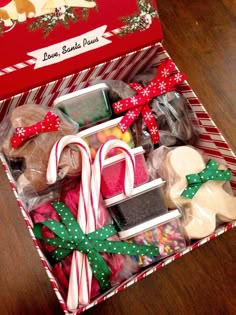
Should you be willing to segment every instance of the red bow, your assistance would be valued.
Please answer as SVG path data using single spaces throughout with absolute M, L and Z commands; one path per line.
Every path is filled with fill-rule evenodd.
M 22 127 L 17 127 L 15 130 L 15 134 L 10 140 L 13 148 L 16 148 L 21 145 L 24 141 L 31 137 L 43 132 L 49 132 L 58 131 L 59 129 L 60 122 L 59 117 L 55 114 L 53 112 L 49 111 L 46 115 L 43 120 L 36 123 L 30 126 Z
M 145 123 L 150 133 L 153 143 L 159 143 L 159 134 L 157 124 L 155 119 L 148 105 L 153 98 L 163 94 L 174 90 L 176 85 L 182 82 L 186 79 L 186 76 L 182 73 L 178 71 L 174 74 L 171 73 L 176 69 L 174 63 L 169 59 L 163 62 L 159 67 L 156 76 L 145 89 L 140 84 L 136 83 L 131 83 L 130 85 L 137 93 L 137 95 L 119 101 L 113 104 L 113 108 L 115 113 L 117 114 L 122 112 L 128 110 L 128 111 L 122 119 L 119 124 L 119 126 L 122 132 L 125 132 L 130 125 L 136 120 L 140 113 L 141 113 Z

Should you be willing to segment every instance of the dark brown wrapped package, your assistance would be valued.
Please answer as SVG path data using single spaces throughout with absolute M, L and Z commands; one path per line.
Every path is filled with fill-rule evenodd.
M 157 122 L 158 127 L 160 136 L 160 140 L 159 145 L 172 146 L 187 144 L 193 145 L 198 139 L 197 132 L 193 125 L 191 121 L 190 115 L 192 114 L 188 104 L 184 97 L 180 94 L 174 91 L 175 92 L 169 92 L 153 99 L 149 105 L 154 116 Z M 136 140 L 135 145 L 144 145 L 145 148 L 148 148 L 147 144 L 149 143 L 149 147 L 151 147 L 151 141 L 149 133 L 147 128 L 144 122 L 140 119 L 133 124 L 131 129 L 135 135 L 134 139 Z
M 193 125 L 191 120 L 195 118 L 187 101 L 181 94 L 176 91 L 172 91 L 161 95 L 155 98 L 150 102 L 149 106 L 157 122 L 160 136 L 160 140 L 159 145 L 172 146 L 187 144 L 195 144 L 198 138 L 198 134 L 196 129 Z M 147 149 L 147 138 L 149 138 L 149 149 L 152 144 L 148 130 L 144 122 L 141 119 L 135 122 L 132 127 L 133 132 L 137 134 L 135 138 L 137 141 L 136 145 L 144 145 Z M 156 75 L 156 70 L 148 70 L 145 72 L 137 75 L 133 78 L 133 82 L 139 82 L 144 88 L 148 85 Z
M 194 145 L 199 137 L 196 129 L 192 123 L 192 119 L 195 120 L 194 115 L 186 99 L 181 94 L 176 91 L 172 91 L 154 98 L 149 104 L 149 106 L 156 120 L 160 136 L 160 141 L 155 147 L 160 145 L 173 146 L 187 144 Z M 136 121 L 132 124 L 131 129 L 135 145 L 136 146 L 143 146 L 147 154 L 154 148 L 147 126 L 140 115 Z M 117 102 L 118 100 L 134 96 L 136 93 L 129 85 L 129 84 L 122 81 L 114 80 L 106 80 L 98 82 L 104 82 L 110 87 L 109 96 L 112 103 Z M 132 82 L 137 82 L 141 84 L 145 87 L 154 78 L 155 74 L 153 71 L 148 71 L 133 77 Z

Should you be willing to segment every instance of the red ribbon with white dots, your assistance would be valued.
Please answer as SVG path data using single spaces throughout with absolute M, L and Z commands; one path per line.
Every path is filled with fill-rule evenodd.
M 15 128 L 15 132 L 14 136 L 10 139 L 12 146 L 14 149 L 18 148 L 21 144 L 31 137 L 43 132 L 49 132 L 58 131 L 60 126 L 60 121 L 59 116 L 54 113 L 50 111 L 46 114 L 46 115 L 43 120 L 36 123 L 30 126 L 20 127 Z
M 186 76 L 182 72 L 177 71 L 173 74 L 175 66 L 171 59 L 167 59 L 158 67 L 157 73 L 154 79 L 149 83 L 147 87 L 143 88 L 140 84 L 136 83 L 131 83 L 130 85 L 137 93 L 136 95 L 119 101 L 113 104 L 114 113 L 118 114 L 127 110 L 129 110 L 122 119 L 119 124 L 119 126 L 122 132 L 125 132 L 127 129 L 138 117 L 141 114 L 146 125 L 150 133 L 153 143 L 159 143 L 159 133 L 157 123 L 154 117 L 148 104 L 153 98 L 174 90 L 176 85 L 186 80 Z

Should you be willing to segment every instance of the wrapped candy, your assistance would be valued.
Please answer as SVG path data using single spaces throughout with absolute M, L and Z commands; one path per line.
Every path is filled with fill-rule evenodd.
M 137 264 L 128 256 L 102 253 L 102 256 L 105 260 L 111 272 L 111 275 L 109 279 L 112 286 L 116 285 L 128 278 L 134 273 L 137 272 L 138 268 Z M 67 294 L 69 286 L 69 279 L 71 271 L 72 254 L 70 254 L 61 261 L 53 265 L 53 272 L 56 276 L 65 294 Z M 35 209 L 31 212 L 31 216 L 34 222 L 34 223 L 38 223 L 43 222 L 50 219 L 60 222 L 60 219 L 57 213 L 51 204 L 46 204 L 42 206 Z M 61 201 L 65 203 L 71 210 L 73 216 L 77 217 L 78 201 L 78 197 L 80 189 L 80 185 L 77 185 L 77 187 L 67 192 L 61 197 Z M 110 218 L 106 209 L 100 203 L 100 210 L 98 214 L 98 226 L 104 226 L 112 222 Z M 97 280 L 94 278 L 92 279 L 91 294 L 91 299 L 97 296 L 101 293 L 100 291 L 100 287 Z M 43 229 L 43 237 L 47 238 L 51 238 L 54 236 L 52 232 L 45 227 Z M 44 243 L 43 245 L 45 250 L 50 253 L 56 248 Z M 118 236 L 113 236 L 111 240 L 118 240 Z
M 137 262 L 140 267 L 144 267 L 167 257 L 183 250 L 186 248 L 186 242 L 182 230 L 179 218 L 180 218 L 181 214 L 179 210 L 174 210 L 159 216 L 151 220 L 145 222 L 125 231 L 119 232 L 120 238 L 125 241 L 131 243 L 151 245 L 158 246 L 160 250 L 160 254 L 158 257 L 134 256 L 133 259 Z
M 110 87 L 110 96 L 114 112 L 118 115 L 127 111 L 119 125 L 123 133 L 130 125 L 133 136 L 135 146 L 143 146 L 148 154 L 157 144 L 162 145 L 170 146 L 186 144 L 194 144 L 197 140 L 197 132 L 191 123 L 190 108 L 185 98 L 176 91 L 176 86 L 185 80 L 185 76 L 180 72 L 175 72 L 175 66 L 171 60 L 165 60 L 159 67 L 156 74 L 149 70 L 133 77 L 132 81 L 136 83 L 126 84 L 120 81 L 111 81 L 113 80 L 103 81 Z
M 183 227 L 186 235 L 191 239 L 199 239 L 209 235 L 214 232 L 217 222 L 229 222 L 236 219 L 236 199 L 233 195 L 229 181 L 231 177 L 231 171 L 226 169 L 224 165 L 219 164 L 215 161 L 209 159 L 192 146 L 183 146 L 168 148 L 163 146 L 153 151 L 150 155 L 147 162 L 150 175 L 154 178 L 159 175 L 166 181 L 165 196 L 166 201 L 169 208 L 173 209 L 177 207 L 184 210 L 184 214 Z
M 33 104 L 25 104 L 14 109 L 10 114 L 8 128 L 2 144 L 2 151 L 7 161 L 16 183 L 17 189 L 22 199 L 27 199 L 28 196 L 36 196 L 48 188 L 46 177 L 47 165 L 51 149 L 56 141 L 65 135 L 76 133 L 78 130 L 78 125 L 72 125 L 58 116 L 57 112 L 47 110 L 46 108 Z M 64 151 L 59 164 L 58 177 L 60 179 L 70 176 L 79 176 L 81 169 L 80 155 L 71 147 L 67 147 Z
M 196 143 L 198 137 L 196 129 L 192 126 L 188 112 L 189 104 L 188 106 L 186 99 L 182 95 L 177 92 L 169 92 L 156 98 L 151 101 L 150 106 L 152 112 L 156 120 L 158 126 L 160 138 L 159 145 L 172 146 L 187 144 L 192 144 Z M 151 147 L 151 142 L 150 135 L 146 126 L 144 122 L 140 119 L 135 122 L 131 128 L 132 132 L 136 135 L 135 139 L 135 143 L 143 143 L 147 146 L 147 142 Z
M 158 127 L 159 131 L 160 137 L 159 145 L 171 146 L 187 144 L 193 145 L 197 141 L 198 135 L 197 131 L 191 122 L 191 115 L 193 115 L 193 112 L 190 113 L 190 109 L 189 105 L 186 100 L 181 94 L 176 91 L 171 91 L 164 94 L 157 96 L 151 101 L 149 105 L 154 116 L 157 122 Z M 145 87 L 152 81 L 155 76 L 155 69 L 150 70 L 150 69 L 146 71 L 137 75 L 133 79 L 134 81 L 139 83 Z M 147 137 L 148 131 L 146 125 L 142 122 L 138 122 L 134 124 L 133 128 L 135 128 L 136 132 L 139 136 L 138 142 L 144 141 L 140 139 Z
M 78 123 L 81 130 L 92 126 L 93 125 L 109 120 L 112 114 L 111 108 L 109 103 L 109 99 L 107 95 L 109 89 L 107 85 L 103 83 L 101 83 L 61 96 L 54 101 L 53 105 L 60 110 L 69 121 L 73 121 Z

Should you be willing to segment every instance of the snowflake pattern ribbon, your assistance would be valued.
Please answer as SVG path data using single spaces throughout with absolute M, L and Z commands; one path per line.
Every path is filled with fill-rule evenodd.
M 176 85 L 186 80 L 186 76 L 182 73 L 178 71 L 174 74 L 175 66 L 171 59 L 167 59 L 160 65 L 157 71 L 155 78 L 151 81 L 147 87 L 143 88 L 140 84 L 136 83 L 131 83 L 130 85 L 137 93 L 135 96 L 124 99 L 114 103 L 113 106 L 114 112 L 117 114 L 129 110 L 122 119 L 119 124 L 119 126 L 122 132 L 125 132 L 127 129 L 138 117 L 141 114 L 146 125 L 150 133 L 153 143 L 159 143 L 159 136 L 158 127 L 155 119 L 148 104 L 153 98 L 163 94 L 174 90 Z
M 197 192 L 203 184 L 209 180 L 211 180 L 226 181 L 231 179 L 232 173 L 230 170 L 218 170 L 219 164 L 213 160 L 211 158 L 207 163 L 205 169 L 199 173 L 197 174 L 192 174 L 186 175 L 186 177 L 188 185 L 182 193 L 181 196 L 186 197 L 184 198 L 192 199 Z
M 110 274 L 110 270 L 102 256 L 100 254 L 101 252 L 127 255 L 134 256 L 138 255 L 145 256 L 159 256 L 159 248 L 151 245 L 139 245 L 132 243 L 128 243 L 120 241 L 110 241 L 105 239 L 117 234 L 117 232 L 113 224 L 107 225 L 88 234 L 84 234 L 80 226 L 64 203 L 60 202 L 53 202 L 52 204 L 55 209 L 61 218 L 61 222 L 50 220 L 35 224 L 33 231 L 36 237 L 37 238 L 52 246 L 57 247 L 51 254 L 54 261 L 58 262 L 62 260 L 74 250 L 77 250 L 87 255 L 94 277 L 97 279 L 102 290 L 106 290 L 110 288 L 109 278 Z M 42 234 L 42 229 L 44 225 L 51 230 L 56 236 L 53 238 L 44 238 Z
M 46 115 L 43 120 L 36 123 L 30 126 L 22 127 L 17 127 L 15 130 L 15 134 L 10 140 L 13 148 L 15 149 L 17 148 L 24 142 L 29 138 L 39 134 L 39 133 L 46 132 L 50 132 L 57 131 L 59 130 L 60 122 L 59 116 L 58 116 L 54 113 L 50 111 L 46 114 Z

